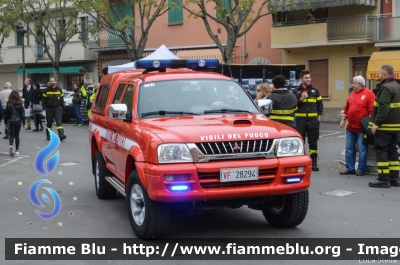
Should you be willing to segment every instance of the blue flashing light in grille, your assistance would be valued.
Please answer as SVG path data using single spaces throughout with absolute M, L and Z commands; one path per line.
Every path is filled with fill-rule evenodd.
M 301 179 L 300 177 L 290 177 L 285 179 L 285 183 L 289 184 L 292 183 L 298 183 L 302 180 Z
M 169 189 L 172 191 L 188 191 L 189 189 L 189 185 L 181 184 L 177 185 L 173 185 L 169 186 Z
M 187 60 L 139 60 L 135 63 L 137 68 L 152 69 L 175 68 L 215 68 L 219 66 L 219 62 L 218 59 L 191 59 Z

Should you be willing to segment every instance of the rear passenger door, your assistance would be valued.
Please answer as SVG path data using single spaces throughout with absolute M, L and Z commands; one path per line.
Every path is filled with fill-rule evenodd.
M 113 153 L 114 159 L 119 162 L 116 164 L 116 168 L 118 175 L 124 177 L 125 173 L 125 164 L 128 153 L 130 148 L 134 142 L 132 138 L 133 132 L 132 134 L 131 127 L 135 125 L 133 123 L 126 122 L 122 120 L 116 120 L 115 124 L 115 128 L 117 135 L 117 140 L 115 144 L 115 149 Z M 128 113 L 126 118 L 132 118 L 133 106 L 135 94 L 135 82 L 129 82 L 125 90 L 122 97 L 120 103 L 127 105 Z
M 110 90 L 109 85 L 104 85 L 99 88 L 94 104 L 94 108 L 92 110 L 93 116 L 92 121 L 90 125 L 90 130 L 94 131 L 98 130 L 101 136 L 102 149 L 101 151 L 105 159 L 107 166 L 111 171 L 115 171 L 115 166 L 112 157 L 112 153 L 111 149 L 112 145 L 110 142 L 111 138 L 108 128 L 110 125 L 110 120 L 108 117 L 108 110 L 107 99 L 109 98 Z

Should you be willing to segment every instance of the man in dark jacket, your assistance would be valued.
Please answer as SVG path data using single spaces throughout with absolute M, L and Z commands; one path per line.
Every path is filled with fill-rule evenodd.
M 269 116 L 270 119 L 284 124 L 296 129 L 294 123 L 294 116 L 297 109 L 297 104 L 298 104 L 296 96 L 289 90 L 283 90 L 283 86 L 285 85 L 285 77 L 281 75 L 277 75 L 272 80 L 272 84 L 274 85 L 274 89 L 270 95 L 268 95 L 267 99 L 271 99 L 273 105 L 271 113 Z
M 302 136 L 305 143 L 306 136 L 308 137 L 309 151 L 310 155 L 312 159 L 312 171 L 319 171 L 317 163 L 318 153 L 317 142 L 319 139 L 319 128 L 323 110 L 322 98 L 318 89 L 311 85 L 311 76 L 309 70 L 301 70 L 300 77 L 302 84 L 296 88 L 295 93 L 298 100 L 298 108 L 296 112 L 296 127 L 299 132 Z
M 31 79 L 27 78 L 24 81 L 24 86 L 22 90 L 22 97 L 24 100 L 24 105 L 25 109 L 29 109 L 31 107 L 29 107 L 33 96 L 34 90 L 33 86 L 31 84 Z M 27 116 L 26 119 L 27 126 L 26 130 L 30 130 L 31 128 L 31 121 L 30 116 Z
M 380 88 L 377 94 L 369 124 L 369 127 L 374 135 L 374 144 L 376 153 L 376 157 L 378 169 L 378 178 L 376 181 L 368 183 L 370 187 L 390 188 L 392 186 L 399 187 L 399 162 L 397 150 L 397 134 L 400 133 L 400 86 L 394 78 L 394 68 L 390 65 L 383 65 L 380 69 L 380 77 L 381 83 Z
M 78 84 L 74 84 L 73 87 L 74 94 L 73 97 L 72 101 L 73 105 L 73 111 L 75 118 L 75 126 L 82 126 L 82 116 L 80 111 L 82 100 L 82 93 L 80 88 L 79 90 Z

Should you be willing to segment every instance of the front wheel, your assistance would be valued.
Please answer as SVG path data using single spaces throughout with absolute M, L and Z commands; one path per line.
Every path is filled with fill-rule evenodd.
M 297 226 L 303 222 L 307 213 L 309 201 L 309 194 L 307 189 L 306 191 L 274 197 L 270 204 L 267 208 L 262 210 L 264 216 L 269 223 L 273 226 L 283 228 L 291 228 Z
M 146 239 L 149 238 L 156 238 L 161 237 L 168 225 L 170 216 L 170 210 L 167 204 L 153 201 L 149 197 L 147 192 L 143 186 L 135 169 L 130 175 L 128 183 L 126 200 L 127 204 L 127 209 L 131 226 L 133 230 L 138 237 Z

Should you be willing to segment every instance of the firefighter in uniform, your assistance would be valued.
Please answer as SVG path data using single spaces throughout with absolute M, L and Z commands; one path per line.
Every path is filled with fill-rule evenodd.
M 296 96 L 289 90 L 283 90 L 283 86 L 285 85 L 285 77 L 281 75 L 277 75 L 272 80 L 272 84 L 274 85 L 274 89 L 271 94 L 267 98 L 271 100 L 273 105 L 271 113 L 269 116 L 270 119 L 284 124 L 296 129 L 294 123 L 294 116 L 297 109 L 298 102 Z
M 319 171 L 317 163 L 318 153 L 317 142 L 319 139 L 319 133 L 320 121 L 322 116 L 323 108 L 322 98 L 320 94 L 319 90 L 311 85 L 311 78 L 309 70 L 301 70 L 300 77 L 302 84 L 296 88 L 295 93 L 298 100 L 298 108 L 295 114 L 296 116 L 296 128 L 302 136 L 304 143 L 306 136 L 308 137 L 309 151 L 310 155 L 312 159 L 312 171 Z
M 397 151 L 397 134 L 400 133 L 400 86 L 394 78 L 394 70 L 392 66 L 388 65 L 383 65 L 380 69 L 380 74 L 381 86 L 377 94 L 374 104 L 370 121 L 368 126 L 374 135 L 374 144 L 376 153 L 376 157 L 378 169 L 378 180 L 369 183 L 369 187 L 376 187 L 389 188 L 392 186 L 399 187 L 399 159 Z
M 96 94 L 95 93 L 93 90 L 93 87 L 90 87 L 89 86 L 87 95 L 86 100 L 86 104 L 85 104 L 88 116 L 88 120 L 90 117 L 91 113 L 91 109 L 92 103 L 94 99 Z
M 56 81 L 54 77 L 50 77 L 49 86 L 45 90 L 43 94 L 42 102 L 43 108 L 46 112 L 46 120 L 47 126 L 46 130 L 47 140 L 50 140 L 50 135 L 49 130 L 52 130 L 52 126 L 53 120 L 55 120 L 59 137 L 62 142 L 66 137 L 63 129 L 62 122 L 62 118 L 64 103 L 64 95 L 61 88 L 56 85 Z

